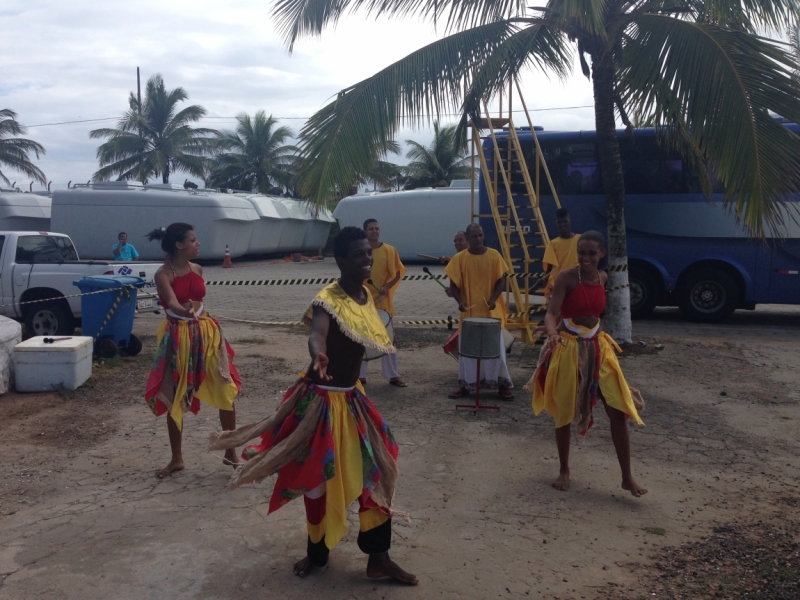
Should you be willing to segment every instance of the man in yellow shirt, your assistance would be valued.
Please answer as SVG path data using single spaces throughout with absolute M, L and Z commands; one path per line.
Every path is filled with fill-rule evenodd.
M 380 241 L 380 227 L 376 219 L 367 219 L 364 223 L 364 228 L 372 251 L 373 263 L 371 280 L 373 284 L 365 283 L 374 298 L 376 308 L 388 312 L 391 324 L 394 314 L 393 297 L 399 283 L 406 271 L 397 251 L 393 246 Z M 390 384 L 400 387 L 408 386 L 400 376 L 398 371 L 397 354 L 386 354 L 381 357 L 382 375 Z M 361 367 L 360 378 L 362 385 L 366 383 L 368 361 L 364 360 Z
M 578 264 L 577 249 L 577 244 L 580 236 L 571 231 L 571 223 L 569 212 L 563 208 L 556 210 L 556 224 L 560 235 L 556 238 L 552 239 L 546 248 L 543 260 L 543 267 L 546 274 L 536 282 L 535 287 L 539 287 L 546 282 L 544 293 L 546 302 L 548 302 L 558 275 L 562 270 L 574 267 Z
M 484 246 L 484 233 L 479 224 L 470 224 L 466 230 L 469 247 L 452 257 L 445 270 L 451 282 L 450 287 L 452 296 L 458 303 L 461 318 L 470 317 L 491 317 L 501 320 L 501 325 L 505 327 L 507 310 L 502 295 L 505 285 L 505 274 L 510 270 L 502 256 L 495 250 Z M 501 399 L 510 400 L 514 397 L 509 390 L 513 385 L 507 368 L 505 346 L 502 340 L 502 332 L 499 330 L 501 354 L 499 358 L 481 360 L 481 381 L 477 382 L 477 359 L 459 356 L 459 389 L 448 396 L 452 398 L 460 398 L 467 395 L 479 385 L 483 388 L 497 389 Z

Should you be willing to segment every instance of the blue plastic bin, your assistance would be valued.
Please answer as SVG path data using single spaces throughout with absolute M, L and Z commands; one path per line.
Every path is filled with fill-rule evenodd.
M 95 338 L 94 352 L 105 359 L 116 355 L 118 351 L 123 354 L 136 355 L 141 351 L 141 343 L 132 333 L 138 287 L 139 289 L 145 284 L 145 280 L 139 277 L 113 275 L 105 276 L 85 277 L 72 283 L 83 293 L 95 292 L 105 290 L 109 292 L 86 295 L 81 297 L 82 325 L 83 335 Z M 127 289 L 113 314 L 100 332 L 100 329 L 108 314 L 123 289 Z

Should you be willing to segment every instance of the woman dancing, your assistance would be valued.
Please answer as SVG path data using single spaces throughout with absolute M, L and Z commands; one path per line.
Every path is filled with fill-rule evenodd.
M 167 314 L 157 333 L 157 351 L 146 386 L 145 400 L 157 417 L 168 412 L 167 421 L 172 458 L 168 465 L 155 474 L 159 479 L 184 468 L 181 448 L 183 416 L 187 410 L 196 414 L 200 408 L 200 401 L 218 409 L 223 430 L 235 430 L 234 400 L 241 388 L 241 381 L 233 362 L 234 351 L 225 339 L 217 321 L 204 312 L 203 302 L 206 292 L 201 267 L 189 261 L 199 255 L 200 244 L 191 224 L 174 223 L 165 228 L 154 229 L 148 236 L 150 241 L 159 240 L 166 257 L 164 265 L 159 268 L 154 277 L 161 303 Z M 235 451 L 231 449 L 225 453 L 226 463 L 236 466 L 238 462 Z
M 622 352 L 611 337 L 600 330 L 600 317 L 606 306 L 605 288 L 608 275 L 597 268 L 606 252 L 604 235 L 596 231 L 587 231 L 578 240 L 578 266 L 561 272 L 557 277 L 545 317 L 546 345 L 542 351 L 536 371 L 524 389 L 533 393 L 533 410 L 537 416 L 543 409 L 554 417 L 561 475 L 552 483 L 557 490 L 567 491 L 570 482 L 569 451 L 571 433 L 570 424 L 574 422 L 580 434 L 585 435 L 593 423 L 592 411 L 599 397 L 602 401 L 611 424 L 611 434 L 622 472 L 622 487 L 637 498 L 648 492 L 634 480 L 631 472 L 629 439 L 626 419 L 630 417 L 638 424 L 644 424 L 637 412 L 645 407 L 638 390 L 628 386 L 614 352 Z

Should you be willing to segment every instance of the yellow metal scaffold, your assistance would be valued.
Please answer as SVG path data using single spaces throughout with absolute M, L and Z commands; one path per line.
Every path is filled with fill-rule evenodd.
M 533 329 L 540 323 L 544 308 L 543 302 L 532 302 L 532 295 L 541 299 L 541 294 L 533 292 L 532 287 L 542 273 L 541 261 L 545 247 L 550 241 L 540 208 L 540 173 L 544 174 L 552 191 L 556 207 L 561 207 L 531 119 L 517 82 L 516 86 L 535 145 L 534 164 L 528 165 L 513 121 L 512 100 L 512 85 L 508 91 L 508 116 L 504 116 L 502 92 L 500 98 L 499 118 L 482 118 L 479 123 L 472 122 L 472 163 L 474 168 L 477 155 L 491 210 L 489 215 L 476 211 L 475 180 L 472 185 L 472 222 L 480 218 L 491 218 L 495 225 L 502 255 L 514 275 L 506 280 L 506 305 L 510 307 L 507 328 L 512 331 L 520 331 L 518 338 L 527 343 L 534 343 Z M 507 147 L 500 148 L 495 133 L 499 129 L 508 129 Z M 484 139 L 491 139 L 491 169 L 482 143 Z M 521 216 L 519 203 L 530 204 L 532 217 Z M 521 181 L 524 189 L 515 196 L 512 192 L 512 183 Z M 483 107 L 485 115 L 490 115 L 485 101 Z M 489 131 L 487 136 L 481 137 L 481 131 Z M 529 167 L 534 169 L 534 178 L 529 171 Z

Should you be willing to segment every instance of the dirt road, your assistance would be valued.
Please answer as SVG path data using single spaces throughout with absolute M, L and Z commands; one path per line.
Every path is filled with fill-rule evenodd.
M 396 505 L 410 514 L 410 522 L 395 518 L 393 557 L 421 579 L 416 589 L 364 578 L 365 560 L 355 544 L 357 517 L 351 513 L 351 530 L 331 556 L 330 569 L 301 581 L 292 575 L 291 564 L 306 551 L 302 501 L 266 516 L 271 482 L 234 491 L 225 488 L 230 472 L 218 455 L 205 453 L 206 432 L 219 427 L 216 413 L 206 408 L 184 426 L 186 470 L 160 482 L 152 474 L 169 459 L 165 421 L 154 419 L 140 399 L 154 345 L 153 324 L 143 319 L 136 324 L 146 343 L 142 357 L 97 365 L 91 385 L 71 394 L 7 395 L 0 398 L 0 432 L 5 445 L 0 503 L 0 599 L 104 599 L 405 598 L 663 598 L 746 595 L 751 598 L 797 598 L 767 589 L 800 579 L 798 564 L 800 348 L 795 329 L 766 336 L 759 332 L 730 335 L 671 333 L 644 338 L 648 347 L 623 358 L 623 369 L 646 398 L 645 427 L 631 429 L 635 476 L 650 492 L 638 500 L 623 491 L 605 416 L 597 411 L 595 428 L 572 448 L 573 487 L 564 494 L 549 487 L 558 470 L 551 419 L 533 416 L 522 385 L 530 375 L 536 350 L 515 347 L 509 359 L 518 397 L 497 412 L 456 411 L 446 395 L 455 385 L 456 364 L 440 350 L 447 330 L 398 330 L 400 369 L 411 385 L 402 391 L 381 381 L 374 364 L 367 390 L 392 428 L 401 447 Z M 307 363 L 304 332 L 226 324 L 246 388 L 236 407 L 240 424 L 273 411 L 283 391 Z M 770 557 L 763 565 L 735 570 L 724 554 L 735 540 L 739 554 Z

